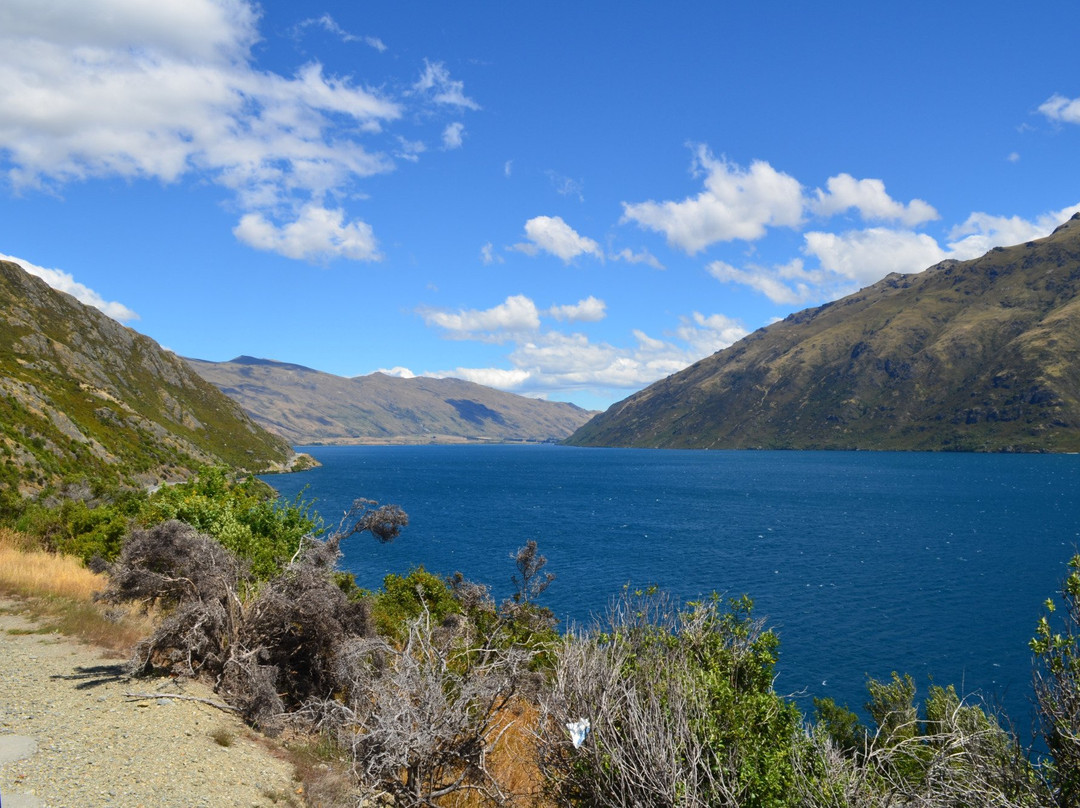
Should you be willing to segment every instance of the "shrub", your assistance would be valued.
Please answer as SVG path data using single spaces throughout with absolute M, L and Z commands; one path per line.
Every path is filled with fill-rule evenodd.
M 1052 598 L 1045 602 L 1046 614 L 1039 619 L 1035 636 L 1030 643 L 1036 662 L 1034 685 L 1042 736 L 1054 759 L 1048 771 L 1058 806 L 1072 806 L 1080 804 L 1080 553 L 1071 559 L 1061 593 L 1064 608 L 1060 613 Z
M 801 720 L 797 710 L 772 691 L 772 675 L 778 639 L 753 617 L 749 598 L 729 600 L 725 608 L 718 597 L 678 608 L 663 594 L 647 593 L 626 596 L 613 606 L 606 624 L 587 632 L 569 632 L 558 652 L 552 691 L 544 700 L 545 721 L 541 735 L 541 765 L 556 803 L 596 806 L 777 806 L 792 804 L 793 746 Z M 583 717 L 589 720 L 592 730 L 581 746 L 573 746 L 563 726 Z
M 282 571 L 298 551 L 305 536 L 322 533 L 322 522 L 312 510 L 311 503 L 303 501 L 300 494 L 290 503 L 282 503 L 268 485 L 253 477 L 234 481 L 222 466 L 203 469 L 189 481 L 159 488 L 138 514 L 137 520 L 144 528 L 173 519 L 184 522 L 213 537 L 239 557 L 249 561 L 254 579 L 265 580 Z

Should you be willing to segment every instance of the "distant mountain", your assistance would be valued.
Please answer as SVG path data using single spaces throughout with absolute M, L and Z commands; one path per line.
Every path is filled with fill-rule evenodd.
M 215 463 L 259 471 L 286 463 L 293 455 L 288 443 L 258 427 L 238 406 L 195 373 L 180 359 L 152 341 L 25 272 L 15 263 L 0 261 L 0 482 L 30 494 L 51 483 L 88 476 L 140 487 L 183 477 L 200 464 Z
M 1080 451 L 1080 215 L 1076 215 L 1047 238 L 1008 248 L 995 248 L 981 258 L 965 262 L 947 261 L 914 275 L 894 274 L 846 298 L 792 315 L 612 406 L 576 432 L 568 442 L 576 445 L 693 448 L 797 448 L 1008 451 Z
M 192 368 L 242 406 L 260 424 L 295 445 L 327 443 L 374 443 L 550 441 L 566 438 L 594 414 L 572 404 L 539 400 L 507 393 L 462 380 L 419 377 L 405 379 L 378 373 L 349 379 L 298 365 L 243 356 L 221 363 L 187 359 Z

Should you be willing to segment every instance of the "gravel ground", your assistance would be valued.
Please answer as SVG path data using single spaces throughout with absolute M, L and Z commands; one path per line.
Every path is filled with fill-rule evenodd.
M 221 806 L 301 806 L 291 765 L 275 757 L 243 723 L 230 714 L 200 702 L 169 697 L 179 695 L 214 699 L 213 693 L 201 685 L 163 680 L 125 680 L 120 669 L 121 660 L 105 657 L 97 650 L 54 634 L 25 633 L 37 627 L 14 613 L 18 605 L 0 600 L 0 792 L 3 808 L 217 808 Z M 159 692 L 155 698 L 135 700 L 124 694 Z

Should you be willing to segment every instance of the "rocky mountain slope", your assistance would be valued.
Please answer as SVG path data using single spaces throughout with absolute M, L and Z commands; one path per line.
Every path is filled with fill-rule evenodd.
M 560 440 L 567 437 L 594 414 L 572 404 L 531 399 L 460 380 L 420 377 L 405 379 L 379 373 L 353 378 L 340 377 L 298 365 L 242 356 L 223 363 L 187 359 L 192 368 L 242 406 L 258 423 L 295 444 L 344 443 L 397 443 L 487 441 L 491 442 Z
M 44 283 L 14 263 L 0 261 L 0 482 L 30 494 L 51 483 L 83 477 L 107 479 L 129 485 L 148 485 L 181 477 L 200 464 L 217 463 L 258 471 L 285 463 L 293 454 L 287 443 L 257 426 L 237 405 L 157 343 Z
M 801 448 L 1008 451 L 1080 451 L 1080 214 L 1043 239 L 1007 248 L 995 248 L 981 258 L 965 262 L 947 261 L 914 275 L 892 275 L 846 298 L 790 316 L 612 406 L 573 435 L 569 442 L 578 445 L 693 448 Z

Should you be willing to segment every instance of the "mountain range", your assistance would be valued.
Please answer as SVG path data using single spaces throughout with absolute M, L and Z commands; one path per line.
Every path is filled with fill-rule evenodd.
M 568 441 L 572 445 L 644 447 L 1018 451 L 1080 451 L 1080 213 L 1045 238 L 1006 248 L 996 247 L 977 260 L 947 260 L 914 275 L 893 274 L 856 293 L 820 307 L 804 310 L 765 328 L 610 407 L 578 430 Z
M 572 404 L 529 398 L 493 389 L 459 379 L 421 377 L 401 378 L 381 373 L 345 378 L 295 364 L 243 356 L 224 363 L 187 359 L 194 370 L 239 404 L 256 422 L 295 445 L 361 443 L 545 442 L 565 439 L 594 414 Z
M 257 426 L 240 408 L 178 358 L 151 340 L 27 273 L 16 263 L 0 261 L 0 482 L 28 495 L 66 480 L 86 477 L 139 488 L 184 477 L 201 464 L 222 464 L 253 471 L 286 467 L 295 456 L 287 442 Z

